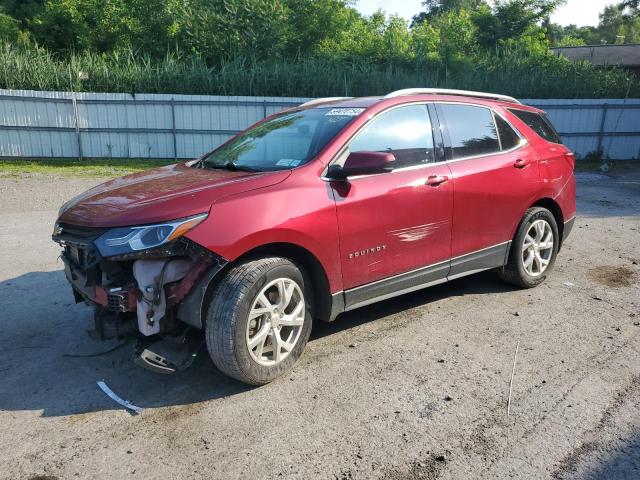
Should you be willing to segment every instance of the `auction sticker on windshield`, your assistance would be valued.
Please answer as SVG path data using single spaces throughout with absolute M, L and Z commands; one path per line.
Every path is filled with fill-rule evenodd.
M 327 112 L 325 116 L 356 116 L 362 113 L 366 109 L 362 108 L 334 108 Z

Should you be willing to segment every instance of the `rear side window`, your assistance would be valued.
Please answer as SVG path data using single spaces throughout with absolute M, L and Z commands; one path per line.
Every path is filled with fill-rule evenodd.
M 440 104 L 439 107 L 444 115 L 449 135 L 450 143 L 451 159 L 456 159 L 500 152 L 500 144 L 496 127 L 491 110 L 487 108 L 467 105 L 447 104 Z
M 521 140 L 517 133 L 513 129 L 500 115 L 494 114 L 494 116 L 499 136 L 501 149 L 504 151 L 509 150 L 518 146 Z
M 533 130 L 541 137 L 546 140 L 553 143 L 562 144 L 561 138 L 546 116 L 533 112 L 516 109 L 509 109 L 509 111 L 519 118 L 522 121 Z
M 424 105 L 411 105 L 393 109 L 381 114 L 362 130 L 358 133 L 349 146 L 349 152 L 368 151 L 391 152 L 396 158 L 396 168 L 404 167 L 434 162 L 433 145 L 433 138 L 428 108 Z

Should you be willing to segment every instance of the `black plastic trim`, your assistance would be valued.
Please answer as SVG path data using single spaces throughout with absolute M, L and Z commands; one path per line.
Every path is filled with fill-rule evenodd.
M 335 320 L 337 316 L 345 311 L 345 293 L 342 291 L 331 295 L 331 310 L 328 319 L 320 318 L 321 321 L 331 322 Z
M 573 228 L 575 221 L 575 216 L 565 222 L 564 223 L 563 233 L 562 238 L 562 243 L 565 243 L 564 242 L 571 232 Z
M 200 329 L 204 328 L 205 320 L 205 302 L 207 298 L 207 292 L 214 279 L 227 264 L 229 262 L 222 257 L 217 256 L 217 261 L 208 269 L 196 283 L 189 293 L 178 306 L 177 315 L 178 319 L 187 324 Z
M 448 275 L 448 279 L 452 279 L 461 276 L 475 272 L 503 266 L 506 262 L 511 242 L 504 243 L 452 259 L 450 271 Z
M 500 244 L 432 265 L 354 288 L 341 292 L 332 295 L 333 303 L 330 322 L 341 312 L 351 310 L 380 301 L 458 278 L 485 270 L 505 266 L 512 241 L 507 241 Z
M 446 261 L 429 266 L 355 288 L 345 291 L 345 310 L 350 310 L 394 296 L 420 289 L 446 280 L 446 277 L 450 267 L 450 261 Z

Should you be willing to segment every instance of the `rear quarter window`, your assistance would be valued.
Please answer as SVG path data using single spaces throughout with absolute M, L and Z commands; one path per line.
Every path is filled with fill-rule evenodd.
M 546 140 L 553 143 L 562 144 L 562 141 L 559 135 L 551 123 L 545 115 L 534 112 L 527 111 L 516 109 L 509 109 L 509 111 L 517 117 L 541 137 Z

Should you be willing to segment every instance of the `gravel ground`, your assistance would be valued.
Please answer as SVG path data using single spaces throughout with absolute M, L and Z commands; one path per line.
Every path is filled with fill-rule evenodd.
M 133 366 L 130 345 L 97 357 L 79 358 L 70 355 L 99 353 L 117 345 L 89 340 L 90 310 L 74 303 L 57 258 L 58 249 L 49 237 L 58 205 L 98 180 L 52 178 L 0 179 L 0 218 L 5 227 L 0 233 L 0 479 L 125 478 L 293 478 L 476 479 L 517 478 L 607 479 L 640 478 L 640 168 L 614 175 L 579 174 L 579 218 L 548 282 L 533 290 L 516 290 L 499 283 L 491 273 L 479 274 L 345 314 L 334 323 L 316 325 L 304 357 L 291 374 L 264 387 L 249 388 L 218 374 L 206 355 L 201 355 L 190 370 L 175 376 L 161 376 Z M 133 417 L 99 391 L 95 381 L 104 379 L 116 393 L 145 409 Z M 507 417 L 507 398 L 516 343 L 520 342 L 513 386 L 511 415 Z

